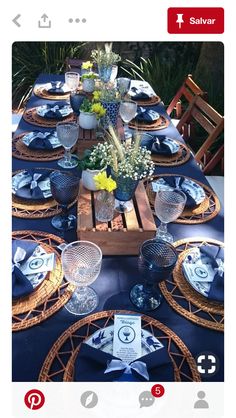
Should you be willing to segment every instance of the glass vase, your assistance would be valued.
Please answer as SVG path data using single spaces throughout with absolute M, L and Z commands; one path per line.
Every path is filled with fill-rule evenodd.
M 108 83 L 110 80 L 111 75 L 112 71 L 112 65 L 98 65 L 98 71 L 99 77 L 104 83 Z
M 95 209 L 95 216 L 98 221 L 103 222 L 107 222 L 112 220 L 114 216 L 115 199 L 113 194 L 105 190 L 101 190 L 100 192 L 99 190 L 96 196 Z
M 115 181 L 116 181 L 117 187 L 114 192 L 115 200 L 116 198 L 115 206 L 115 210 L 119 212 L 120 213 L 129 212 L 134 209 L 133 208 L 133 204 L 131 199 L 133 198 L 134 194 L 139 182 L 139 180 L 135 180 L 129 177 L 117 176 L 116 176 L 114 172 L 112 172 L 112 176 Z

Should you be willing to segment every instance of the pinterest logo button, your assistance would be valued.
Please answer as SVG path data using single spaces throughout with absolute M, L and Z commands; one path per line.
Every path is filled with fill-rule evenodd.
M 45 397 L 43 393 L 39 390 L 35 389 L 32 389 L 25 394 L 24 400 L 25 404 L 28 408 L 32 410 L 36 410 L 41 409 L 45 402 Z

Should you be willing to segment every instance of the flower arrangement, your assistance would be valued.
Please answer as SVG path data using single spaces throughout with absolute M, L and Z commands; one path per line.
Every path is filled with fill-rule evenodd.
M 90 61 L 85 61 L 87 62 L 83 62 L 81 66 L 82 69 L 85 70 L 91 70 L 93 66 L 93 63 Z
M 95 102 L 92 100 L 91 102 L 89 99 L 85 98 L 82 103 L 80 107 L 80 112 L 90 113 L 94 113 L 96 114 L 96 118 L 99 119 L 103 117 L 106 113 L 106 109 L 104 108 L 100 102 Z
M 103 143 L 104 147 L 109 149 L 109 153 L 104 154 L 103 160 L 105 164 L 110 166 L 114 173 L 116 177 L 122 176 L 124 178 L 129 178 L 133 180 L 140 180 L 149 177 L 153 174 L 155 166 L 151 158 L 151 152 L 144 147 L 140 147 L 141 136 L 136 134 L 134 141 L 130 144 L 122 143 L 119 135 L 110 124 L 108 130 L 109 131 L 108 138 L 109 143 Z
M 95 63 L 97 63 L 98 66 L 110 66 L 115 64 L 121 60 L 121 59 L 120 55 L 113 52 L 112 49 L 112 43 L 108 44 L 108 43 L 105 44 L 105 48 L 104 50 L 102 49 L 92 50 L 91 55 L 91 57 Z
M 89 150 L 85 150 L 83 158 L 79 161 L 79 163 L 78 168 L 82 170 L 90 169 L 91 170 L 99 170 L 103 169 L 106 165 L 106 162 L 105 155 L 110 152 L 112 146 L 107 143 L 98 143 L 98 145 L 94 146 Z
M 81 80 L 84 81 L 86 79 L 96 79 L 97 77 L 97 75 L 95 73 L 91 72 L 87 73 L 86 73 L 81 76 Z
M 93 178 L 95 182 L 97 189 L 102 190 L 104 190 L 110 193 L 111 192 L 116 189 L 117 186 L 116 181 L 115 181 L 110 177 L 112 176 L 107 177 L 107 175 L 106 171 L 104 171 L 94 176 Z

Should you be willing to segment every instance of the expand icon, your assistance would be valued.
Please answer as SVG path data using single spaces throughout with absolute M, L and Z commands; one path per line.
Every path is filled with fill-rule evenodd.
M 197 368 L 199 373 L 205 377 L 211 378 L 212 377 L 218 372 L 219 368 L 219 361 L 217 357 L 214 353 L 210 352 L 201 352 L 196 358 Z

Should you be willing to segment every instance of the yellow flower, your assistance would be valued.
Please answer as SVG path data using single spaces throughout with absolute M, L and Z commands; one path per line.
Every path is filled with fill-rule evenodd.
M 101 92 L 97 90 L 96 89 L 93 93 L 93 100 L 95 101 L 99 101 L 100 100 Z
M 102 103 L 94 103 L 91 108 L 92 112 L 95 112 L 96 113 L 98 118 L 99 118 L 105 115 L 106 111 L 101 104 Z
M 111 192 L 116 189 L 117 186 L 115 181 L 110 177 L 112 176 L 107 177 L 106 171 L 104 171 L 93 177 L 93 178 L 95 182 L 97 189 L 105 190 L 109 192 Z
M 85 70 L 90 69 L 93 67 L 93 63 L 90 62 L 92 61 L 87 61 L 83 63 L 82 64 L 81 68 L 83 69 L 87 69 Z

